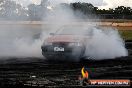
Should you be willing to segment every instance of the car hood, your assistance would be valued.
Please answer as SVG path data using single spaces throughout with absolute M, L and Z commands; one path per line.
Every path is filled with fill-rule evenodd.
M 84 40 L 85 38 L 85 36 L 82 36 L 78 35 L 80 36 L 72 35 L 56 35 L 52 36 L 46 39 L 47 42 L 79 42 Z

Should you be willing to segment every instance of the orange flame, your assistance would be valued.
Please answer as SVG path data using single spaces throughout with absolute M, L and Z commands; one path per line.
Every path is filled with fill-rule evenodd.
M 83 79 L 84 78 L 88 78 L 89 75 L 87 70 L 86 72 L 84 69 L 84 66 L 81 71 Z

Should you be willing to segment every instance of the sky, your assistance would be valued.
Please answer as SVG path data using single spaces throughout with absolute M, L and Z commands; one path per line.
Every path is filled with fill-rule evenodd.
M 56 4 L 66 2 L 64 3 L 78 2 L 86 2 L 91 3 L 95 6 L 100 7 L 98 8 L 104 9 L 115 8 L 115 7 L 123 5 L 124 6 L 132 7 L 132 0 L 48 0 L 52 3 L 50 4 Z M 39 4 L 40 4 L 41 0 L 13 0 L 19 2 L 23 4 L 23 6 L 27 6 L 27 5 L 32 3 Z

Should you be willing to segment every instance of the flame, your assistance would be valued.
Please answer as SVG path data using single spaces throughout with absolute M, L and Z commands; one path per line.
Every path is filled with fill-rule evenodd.
M 89 75 L 87 70 L 86 72 L 84 69 L 84 66 L 81 71 L 83 79 L 84 78 L 88 78 Z

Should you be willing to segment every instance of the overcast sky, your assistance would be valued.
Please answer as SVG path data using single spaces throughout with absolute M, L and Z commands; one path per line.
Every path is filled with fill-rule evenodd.
M 55 4 L 64 2 L 68 3 L 73 2 L 80 2 L 78 1 L 82 2 L 86 2 L 94 4 L 93 5 L 103 9 L 103 8 L 107 9 L 110 8 L 114 8 L 121 5 L 126 6 L 132 7 L 132 0 L 48 0 L 53 4 Z M 33 3 L 40 4 L 41 0 L 14 0 L 20 2 L 21 3 L 25 6 L 26 6 L 31 3 Z

